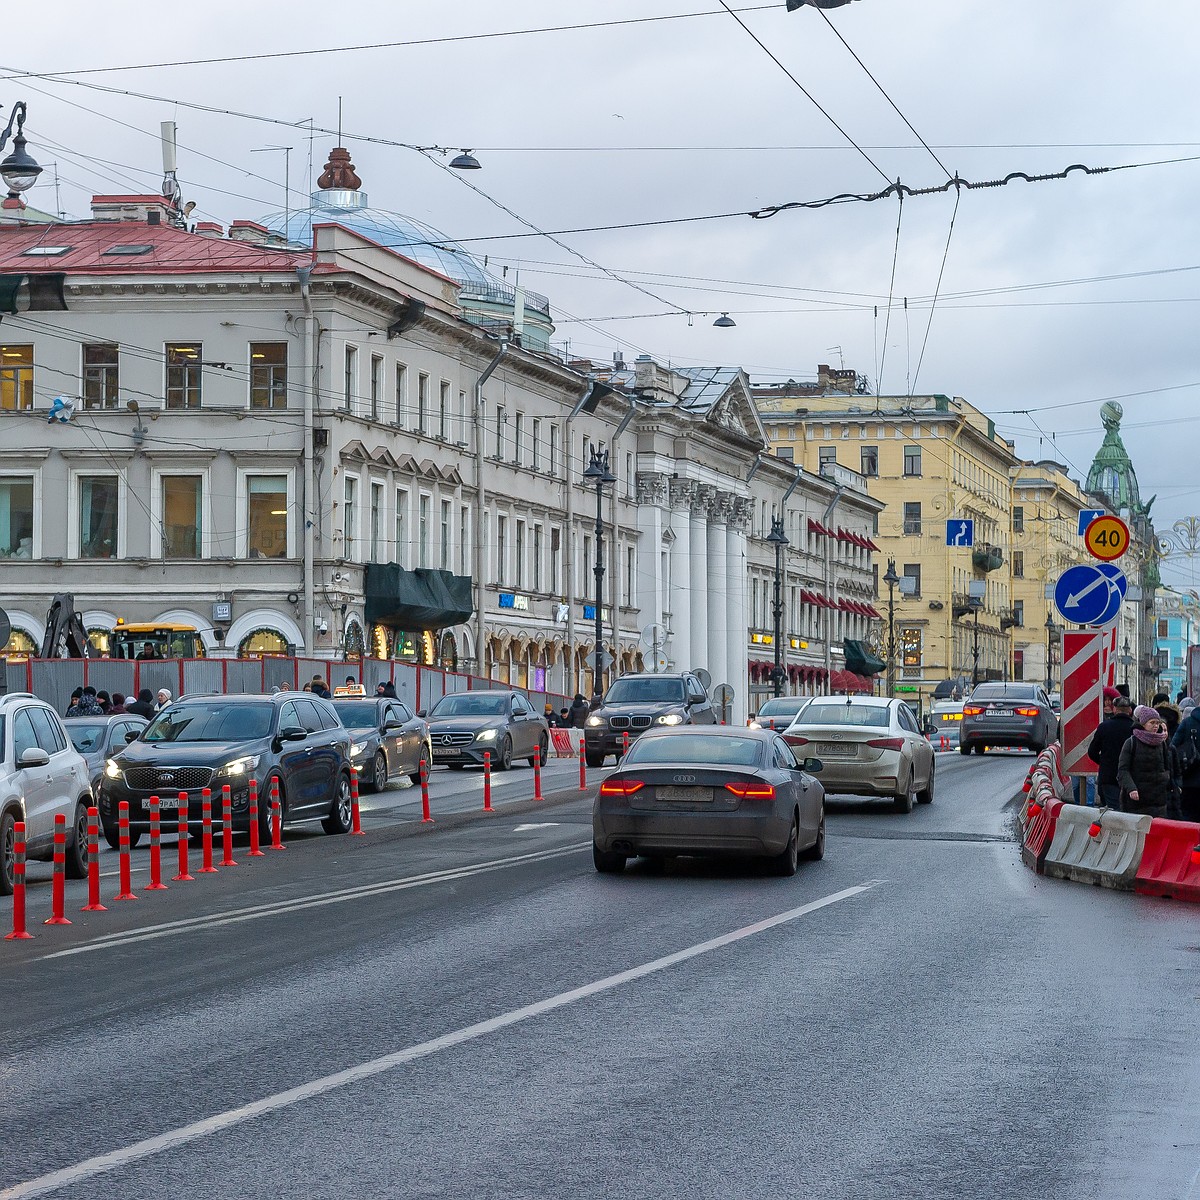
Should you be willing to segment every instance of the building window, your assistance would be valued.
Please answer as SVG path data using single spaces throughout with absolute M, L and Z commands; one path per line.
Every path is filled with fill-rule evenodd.
M 422 494 L 419 499 L 419 566 L 425 568 L 429 566 L 430 507 L 430 497 Z
M 790 462 L 794 462 L 794 447 L 788 446 L 778 446 L 775 450 L 775 455 L 782 460 Z
M 1167 639 L 1169 636 L 1169 620 L 1160 618 L 1157 623 L 1157 637 L 1161 639 Z
M 440 540 L 439 567 L 443 570 L 449 570 L 451 558 L 451 533 L 452 505 L 449 500 L 442 500 L 440 506 Z
M 496 572 L 496 580 L 498 584 L 504 585 L 506 581 L 507 535 L 508 518 L 503 515 L 497 515 L 497 536 L 496 551 L 497 555 Z
M 429 402 L 429 376 L 424 373 L 418 373 L 417 429 L 421 435 L 428 434 Z
M 496 411 L 496 421 L 495 456 L 497 460 L 503 460 L 505 452 L 505 428 L 507 421 L 507 414 L 504 407 L 498 405 Z
M 0 410 L 14 411 L 31 409 L 33 405 L 33 345 L 0 345 Z
M 561 530 L 557 528 L 551 528 L 549 590 L 560 595 L 564 592 L 560 584 L 561 560 Z
M 1015 600 L 1013 606 L 1013 612 L 1017 627 L 1024 627 L 1024 600 Z
M 376 421 L 380 420 L 381 413 L 384 359 L 380 356 L 373 355 L 371 359 L 370 378 L 370 389 L 371 419 Z
M 526 526 L 525 521 L 517 520 L 515 524 L 515 583 L 517 587 L 523 587 L 525 580 Z
M 163 556 L 167 558 L 201 558 L 202 552 L 202 477 L 195 475 L 172 476 L 168 475 L 161 478 L 162 532 Z
M 860 450 L 860 468 L 861 474 L 867 477 L 877 477 L 879 473 L 878 446 L 862 446 Z
M 535 418 L 531 423 L 531 469 L 536 472 L 541 470 L 541 452 L 540 443 L 541 435 L 540 430 L 541 424 L 540 420 Z
M 408 415 L 408 396 L 407 392 L 408 376 L 407 366 L 402 363 L 397 363 L 395 373 L 395 407 L 394 424 L 407 427 Z
M 542 564 L 543 542 L 543 531 L 541 525 L 535 525 L 533 529 L 532 544 L 532 589 L 539 594 L 542 590 Z
M 119 406 L 119 383 L 118 346 L 109 344 L 83 345 L 83 408 L 88 409 L 113 409 Z
M 202 375 L 202 345 L 167 344 L 166 349 L 166 408 L 171 409 L 198 409 L 201 405 Z
M 444 441 L 449 439 L 450 424 L 452 415 L 451 408 L 451 384 L 446 381 L 440 382 L 438 437 Z
M 470 554 L 470 509 L 466 506 L 462 506 L 460 510 L 459 553 L 459 574 L 465 576 L 472 574 L 468 566 Z
M 395 493 L 395 561 L 402 567 L 406 567 L 409 557 L 407 521 L 409 496 L 407 491 L 403 489 L 397 489 Z
M 1024 666 L 1025 653 L 1023 649 L 1016 649 L 1013 654 L 1013 678 L 1017 681 L 1022 681 L 1025 679 Z
M 357 371 L 357 350 L 355 346 L 346 345 L 344 349 L 344 370 L 343 407 L 346 412 L 353 412 L 356 389 Z
M 119 484 L 116 476 L 83 476 L 79 483 L 80 558 L 108 559 L 117 557 L 119 521 Z
M 1023 506 L 1014 506 L 1012 509 L 1012 528 L 1014 533 L 1024 533 L 1024 519 Z
M 905 445 L 904 449 L 903 472 L 905 477 L 920 477 L 922 473 L 921 447 Z
M 548 469 L 551 476 L 555 476 L 558 470 L 559 448 L 559 426 L 551 424 L 549 432 L 549 456 Z
M 905 502 L 903 512 L 903 533 L 907 536 L 920 536 L 922 532 L 922 521 L 921 502 Z
M 32 478 L 10 478 L 0 480 L 0 558 L 32 559 L 33 555 L 34 535 L 34 486 Z
M 624 602 L 627 607 L 634 607 L 635 583 L 635 570 L 636 566 L 635 549 L 627 546 L 626 555 L 625 592 Z
M 922 671 L 922 630 L 918 627 L 902 627 L 898 632 L 898 641 L 903 674 L 910 677 L 919 676 Z
M 353 561 L 357 556 L 358 506 L 358 478 L 348 474 L 345 478 L 343 515 L 343 556 Z
M 370 490 L 370 561 L 377 562 L 382 562 L 384 553 L 383 540 L 383 522 L 384 488 L 383 483 L 371 482 Z
M 287 556 L 287 516 L 288 510 L 287 479 L 286 475 L 258 475 L 247 478 L 247 501 L 248 557 L 282 558 Z
M 908 584 L 902 583 L 900 589 L 902 595 L 910 597 L 919 598 L 921 594 L 921 564 L 905 563 L 902 569 L 902 576 L 912 581 Z
M 250 343 L 250 409 L 285 409 L 287 405 L 287 343 Z
M 523 464 L 524 413 L 516 412 L 514 420 L 514 444 L 513 462 L 519 466 Z
M 827 464 L 834 464 L 837 460 L 837 450 L 836 446 L 823 446 L 818 448 L 818 461 L 819 469 Z
M 1023 551 L 1013 551 L 1011 556 L 1012 562 L 1012 574 L 1014 578 L 1024 578 L 1024 556 Z

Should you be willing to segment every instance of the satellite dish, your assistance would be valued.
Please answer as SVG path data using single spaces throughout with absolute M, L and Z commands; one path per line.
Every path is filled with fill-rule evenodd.
M 711 686 L 712 680 L 711 674 L 705 668 L 694 668 L 693 672 L 700 681 L 706 692 L 708 692 Z
M 640 644 L 644 647 L 652 650 L 665 645 L 667 638 L 667 631 L 661 623 L 651 623 L 642 629 L 640 636 Z

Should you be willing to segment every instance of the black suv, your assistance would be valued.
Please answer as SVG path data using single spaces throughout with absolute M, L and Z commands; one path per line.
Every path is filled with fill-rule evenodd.
M 220 822 L 222 787 L 230 785 L 234 828 L 249 828 L 249 780 L 258 782 L 260 832 L 268 835 L 271 785 L 277 782 L 285 821 L 321 820 L 326 833 L 346 833 L 351 825 L 350 736 L 331 704 L 314 695 L 284 692 L 271 695 L 220 695 L 183 698 L 159 712 L 139 736 L 105 764 L 98 804 L 105 836 L 111 845 L 116 845 L 120 801 L 128 801 L 132 843 L 149 827 L 149 797 L 158 794 L 164 829 L 178 813 L 178 794 L 186 792 L 189 825 L 201 821 L 202 788 L 211 788 L 214 821 Z
M 585 724 L 585 755 L 587 766 L 597 768 L 602 766 L 606 755 L 614 753 L 618 761 L 622 758 L 625 734 L 631 740 L 649 728 L 690 724 L 715 724 L 717 719 L 703 685 L 694 673 L 651 673 L 624 675 L 610 686 L 600 707 L 589 714 Z

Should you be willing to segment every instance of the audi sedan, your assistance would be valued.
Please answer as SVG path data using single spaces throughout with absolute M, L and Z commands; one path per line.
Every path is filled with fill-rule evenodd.
M 646 731 L 633 743 L 619 767 L 603 781 L 593 806 L 593 860 L 597 872 L 620 873 L 630 857 L 641 856 L 657 864 L 670 856 L 739 856 L 765 859 L 775 874 L 795 875 L 799 858 L 821 859 L 825 848 L 824 787 L 813 777 L 823 766 L 818 759 L 798 760 L 780 735 L 770 730 L 707 726 L 702 730 L 685 727 Z
M 543 766 L 547 761 L 550 737 L 547 719 L 535 710 L 521 693 L 489 690 L 452 693 L 444 696 L 427 715 L 433 760 L 452 769 L 460 769 L 467 765 L 483 765 L 485 753 L 489 754 L 491 767 L 507 771 L 518 757 Z M 423 709 L 419 716 L 427 717 Z
M 898 812 L 911 813 L 915 803 L 928 804 L 934 799 L 935 752 L 921 732 L 909 705 L 902 701 L 880 697 L 831 695 L 814 698 L 798 715 L 782 736 L 798 755 L 817 755 L 825 765 L 823 780 L 826 792 L 865 796 L 891 796 Z

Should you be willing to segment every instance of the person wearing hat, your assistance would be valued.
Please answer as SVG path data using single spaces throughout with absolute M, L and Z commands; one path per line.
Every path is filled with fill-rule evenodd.
M 1174 817 L 1177 813 L 1181 788 L 1178 756 L 1168 737 L 1166 720 L 1153 707 L 1141 705 L 1134 710 L 1132 735 L 1121 749 L 1118 764 L 1118 779 L 1124 811 L 1158 817 Z
M 1111 709 L 1111 715 L 1101 722 L 1093 736 L 1087 750 L 1088 756 L 1098 765 L 1097 786 L 1098 799 L 1103 806 L 1119 810 L 1121 793 L 1117 775 L 1119 759 L 1123 746 L 1133 734 L 1132 703 L 1118 692 L 1113 698 L 1105 697 L 1105 702 Z M 1105 689 L 1106 693 L 1116 689 Z
M 316 674 L 311 682 L 311 692 L 316 695 L 320 696 L 327 699 L 331 698 L 331 694 L 322 675 Z
M 157 693 L 157 700 L 156 711 L 160 711 L 172 702 L 172 694 L 170 690 L 165 688 L 160 688 Z
M 126 711 L 132 714 L 141 716 L 148 720 L 152 719 L 156 711 L 153 694 L 148 688 L 141 688 L 138 693 L 137 698 L 134 702 L 127 704 Z

